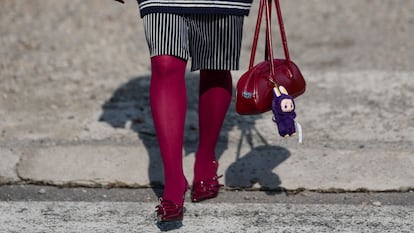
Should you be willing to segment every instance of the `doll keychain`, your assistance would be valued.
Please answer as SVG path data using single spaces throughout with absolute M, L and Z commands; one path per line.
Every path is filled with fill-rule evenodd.
M 295 109 L 295 103 L 293 97 L 289 95 L 287 91 L 283 86 L 279 86 L 274 82 L 275 87 L 273 89 L 273 95 L 272 108 L 273 116 L 272 120 L 277 124 L 279 135 L 286 138 L 298 134 L 298 139 L 299 143 L 302 143 L 302 128 L 300 124 L 295 121 L 296 116 Z

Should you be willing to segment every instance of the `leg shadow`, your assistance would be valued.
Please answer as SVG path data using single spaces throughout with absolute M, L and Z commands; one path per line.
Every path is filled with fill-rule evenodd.
M 149 97 L 150 75 L 146 75 L 134 78 L 117 88 L 113 94 L 102 106 L 102 114 L 99 119 L 99 121 L 105 122 L 115 128 L 127 128 L 133 130 L 143 142 L 148 153 L 149 159 L 148 176 L 150 181 L 150 185 L 155 193 L 158 197 L 162 197 L 162 186 L 164 182 L 163 167 L 157 139 L 151 113 Z M 187 111 L 185 129 L 185 135 L 184 148 L 186 156 L 196 151 L 198 143 L 198 88 L 199 82 L 198 73 L 186 73 L 187 101 Z M 226 137 L 221 139 L 227 141 Z
M 149 92 L 150 76 L 148 75 L 134 78 L 128 82 L 120 86 L 108 100 L 103 104 L 102 109 L 103 110 L 99 120 L 108 124 L 115 128 L 128 128 L 135 131 L 145 146 L 148 153 L 149 158 L 148 177 L 149 175 L 150 184 L 154 192 L 158 197 L 162 196 L 161 186 L 163 182 L 163 178 L 162 161 L 158 149 L 158 143 L 155 130 L 152 121 L 151 110 L 149 106 Z

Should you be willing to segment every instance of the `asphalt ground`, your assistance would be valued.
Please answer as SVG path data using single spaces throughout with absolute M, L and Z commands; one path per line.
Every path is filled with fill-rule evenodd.
M 414 232 L 414 192 L 382 193 L 357 192 L 351 193 L 321 193 L 305 191 L 297 193 L 281 192 L 246 191 L 232 191 L 222 190 L 217 198 L 201 203 L 192 203 L 188 200 L 185 205 L 186 210 L 184 220 L 170 223 L 158 223 L 153 212 L 160 189 L 91 188 L 83 187 L 71 188 L 31 185 L 12 185 L 0 187 L 0 232 L 140 232 L 408 232 Z
M 284 190 L 276 191 L 258 191 L 236 190 L 228 190 L 222 189 L 218 197 L 207 201 L 204 203 L 258 203 L 303 204 L 333 204 L 356 205 L 391 205 L 414 206 L 414 192 L 410 191 L 404 192 L 341 192 L 337 193 L 331 192 L 327 193 L 319 192 L 313 192 L 305 190 L 292 192 Z M 147 202 L 155 203 L 162 194 L 162 188 L 156 188 L 152 189 L 148 188 L 135 189 L 131 188 L 99 188 L 77 187 L 63 187 L 32 185 L 5 185 L 0 187 L 0 201 L 13 202 L 20 201 L 42 201 L 57 202 L 61 201 L 68 202 Z M 188 194 L 187 196 L 187 202 L 191 202 Z

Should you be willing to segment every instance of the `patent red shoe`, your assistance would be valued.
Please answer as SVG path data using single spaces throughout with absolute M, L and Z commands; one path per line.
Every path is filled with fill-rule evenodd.
M 157 220 L 160 222 L 179 221 L 183 219 L 184 208 L 183 205 L 179 205 L 171 201 L 160 198 L 160 204 L 156 206 L 156 210 Z
M 184 209 L 183 204 L 180 205 L 169 200 L 165 200 L 162 198 L 160 198 L 160 204 L 156 206 L 156 210 L 155 211 L 157 216 L 157 220 L 160 222 L 181 221 L 183 218 Z M 186 183 L 185 188 L 183 192 L 183 201 L 185 198 L 185 193 L 189 188 L 187 180 Z
M 219 176 L 215 175 L 215 176 L 209 179 L 204 180 L 196 182 L 193 182 L 193 184 L 191 192 L 191 198 L 192 202 L 199 202 L 204 200 L 213 198 L 217 197 L 220 187 L 225 186 L 220 184 L 219 185 L 218 179 L 223 176 L 221 175 Z M 213 163 L 215 171 L 216 173 L 219 165 L 217 160 L 214 160 Z
M 198 202 L 209 199 L 217 197 L 220 187 L 225 186 L 220 184 L 219 185 L 218 179 L 223 176 L 221 174 L 220 176 L 216 176 L 211 179 L 198 182 L 197 183 L 193 183 L 191 194 L 191 198 L 192 202 Z

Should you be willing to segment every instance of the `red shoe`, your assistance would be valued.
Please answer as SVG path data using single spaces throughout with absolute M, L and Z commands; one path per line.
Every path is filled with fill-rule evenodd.
M 168 200 L 164 200 L 163 198 L 160 198 L 160 204 L 156 206 L 156 210 L 155 211 L 157 216 L 157 220 L 160 222 L 164 222 L 179 221 L 183 220 L 183 216 L 184 210 L 183 204 L 180 205 Z M 185 198 L 185 194 L 188 189 L 188 183 L 186 180 L 186 185 L 183 194 L 183 201 Z
M 193 183 L 191 194 L 191 198 L 192 202 L 198 202 L 209 199 L 217 197 L 220 187 L 225 186 L 221 184 L 219 184 L 218 179 L 222 177 L 222 175 L 218 176 L 217 175 L 213 177 L 213 178 L 197 182 L 198 183 Z M 216 171 L 217 171 L 218 167 L 218 161 L 216 160 L 212 163 L 214 163 Z
M 158 221 L 160 222 L 179 221 L 183 219 L 184 208 L 183 205 L 179 205 L 174 203 L 174 202 L 160 198 L 160 204 L 156 206 L 156 213 Z
M 209 199 L 217 197 L 220 187 L 225 186 L 221 184 L 219 184 L 218 179 L 223 176 L 221 174 L 220 176 L 216 176 L 211 179 L 198 182 L 197 183 L 193 183 L 193 185 L 191 193 L 191 198 L 192 202 L 198 202 Z

